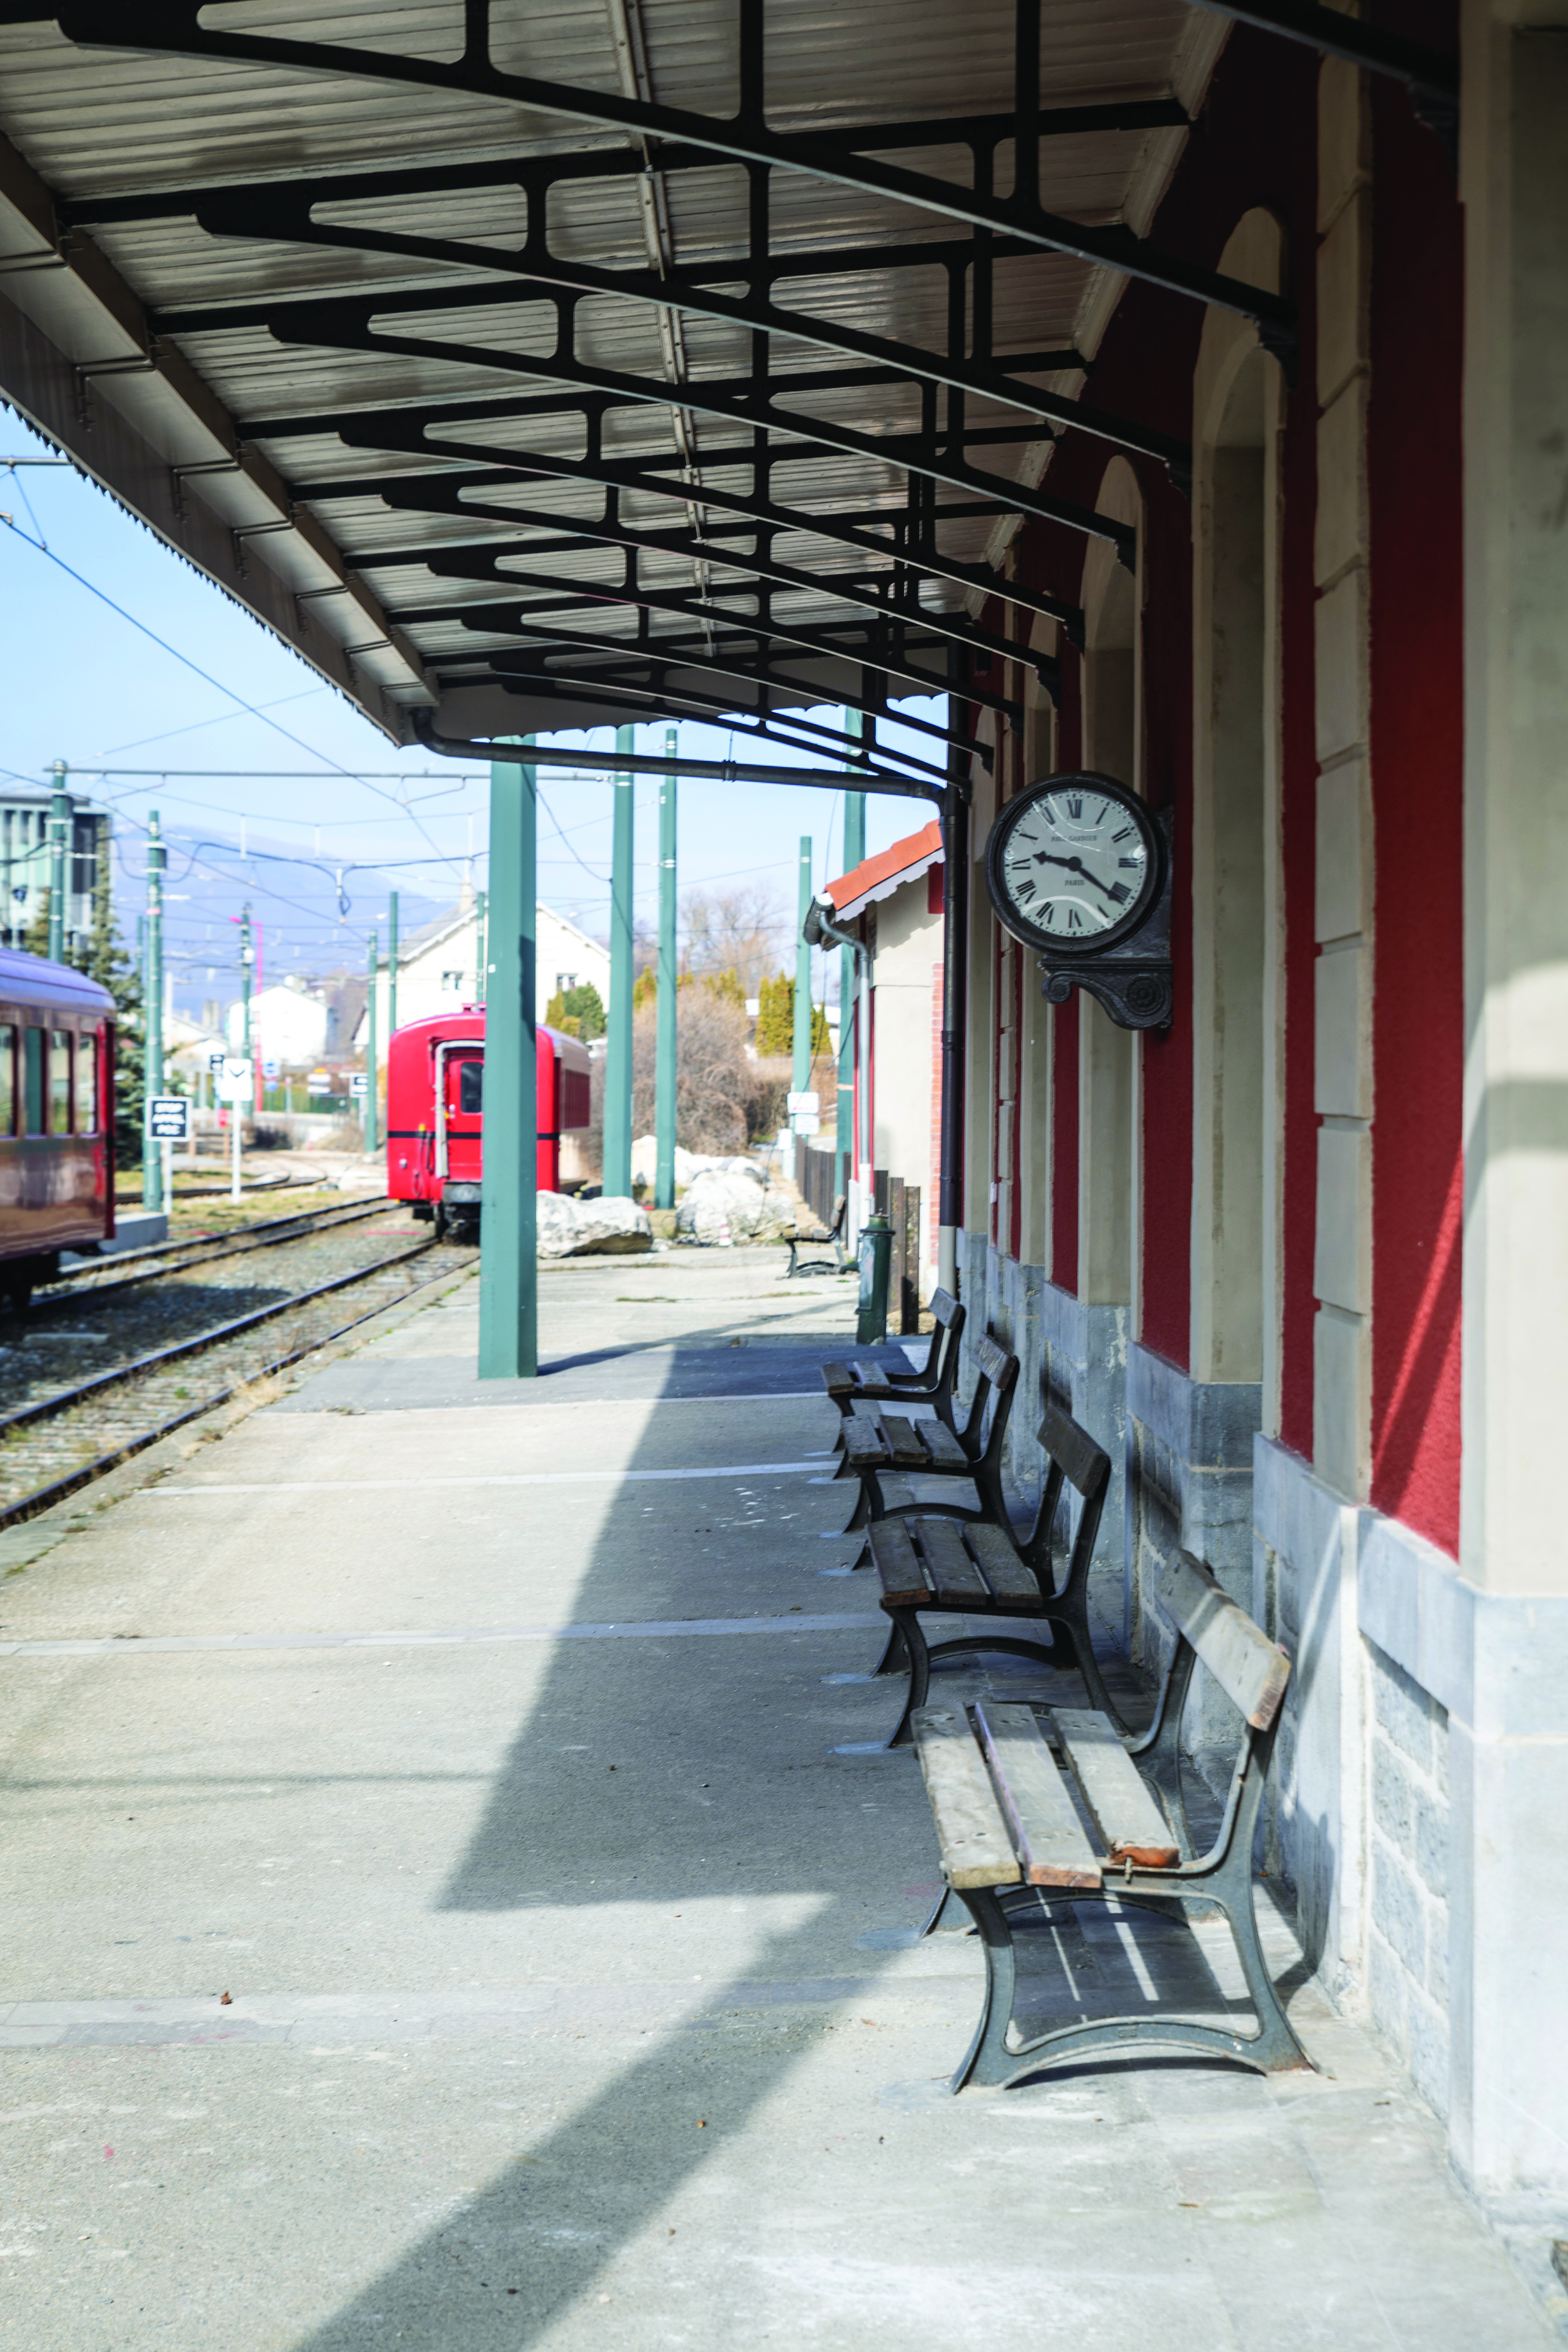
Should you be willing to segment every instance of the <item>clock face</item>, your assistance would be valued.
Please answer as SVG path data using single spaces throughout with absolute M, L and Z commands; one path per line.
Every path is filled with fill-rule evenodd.
M 1146 919 L 1159 896 L 1163 877 L 1163 840 L 1144 805 L 1126 788 L 1091 772 L 1048 777 L 1011 801 L 997 821 L 986 848 L 987 880 L 997 912 L 1011 930 L 1046 953 L 1065 957 L 1091 954 L 1127 939 Z

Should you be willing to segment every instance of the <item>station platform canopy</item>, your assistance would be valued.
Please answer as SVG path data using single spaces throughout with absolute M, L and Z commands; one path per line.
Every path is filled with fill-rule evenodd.
M 890 704 L 964 683 L 960 758 L 982 751 L 1029 667 L 1050 691 L 1058 631 L 1081 632 L 1073 599 L 1011 577 L 1005 550 L 1020 518 L 1042 517 L 1131 552 L 1128 527 L 1051 495 L 1051 457 L 1062 434 L 1088 433 L 1185 474 L 1185 447 L 1094 405 L 1094 350 L 1129 274 L 1252 317 L 1278 348 L 1289 324 L 1275 299 L 1153 249 L 1146 235 L 1236 13 L 1167 0 L 871 1 L 829 13 L 801 0 L 219 0 L 73 5 L 0 5 L 0 390 L 49 440 L 326 676 L 394 740 L 482 739 L 643 719 L 726 719 L 739 732 L 941 782 L 951 772 L 946 726 L 931 721 L 902 758 L 877 738 Z M 844 705 L 858 741 L 804 714 Z

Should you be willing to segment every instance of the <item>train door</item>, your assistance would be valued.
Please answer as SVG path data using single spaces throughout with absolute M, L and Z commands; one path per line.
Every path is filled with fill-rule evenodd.
M 444 1119 L 447 1146 L 445 1172 L 448 1184 L 478 1184 L 481 1176 L 483 1059 L 482 1046 L 454 1051 L 444 1057 Z

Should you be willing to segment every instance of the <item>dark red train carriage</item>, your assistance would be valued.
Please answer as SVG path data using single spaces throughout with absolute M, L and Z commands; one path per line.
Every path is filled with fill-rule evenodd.
M 467 1008 L 407 1024 L 394 1033 L 388 1047 L 387 1110 L 388 1193 L 434 1215 L 439 1229 L 478 1223 L 482 1172 L 482 1106 L 485 1019 L 484 1008 Z M 540 1024 L 537 1033 L 538 1132 L 537 1184 L 540 1191 L 560 1190 L 562 1138 L 589 1124 L 589 1055 L 579 1040 Z
M 92 1251 L 114 1234 L 113 1170 L 114 1003 L 108 991 L 75 970 L 0 947 L 0 1303 L 23 1306 L 35 1284 L 55 1277 L 60 1250 Z

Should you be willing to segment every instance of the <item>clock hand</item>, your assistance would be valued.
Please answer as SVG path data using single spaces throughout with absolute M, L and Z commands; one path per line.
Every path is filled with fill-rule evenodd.
M 1109 898 L 1112 898 L 1112 892 L 1078 856 L 1061 857 L 1048 853 L 1034 853 L 1035 862 L 1056 864 L 1083 877 L 1097 887 Z

